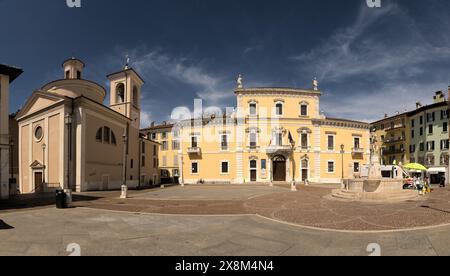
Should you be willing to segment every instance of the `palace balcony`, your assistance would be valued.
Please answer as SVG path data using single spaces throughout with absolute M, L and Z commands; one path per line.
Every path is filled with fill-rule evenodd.
M 188 148 L 187 152 L 188 154 L 197 155 L 201 155 L 201 148 L 197 146 L 198 147 L 192 147 Z
M 355 154 L 362 154 L 364 153 L 364 149 L 363 148 L 355 147 L 357 148 L 352 148 L 352 153 Z
M 269 155 L 279 154 L 283 154 L 290 153 L 293 151 L 293 147 L 289 145 L 272 145 L 268 147 L 266 151 Z

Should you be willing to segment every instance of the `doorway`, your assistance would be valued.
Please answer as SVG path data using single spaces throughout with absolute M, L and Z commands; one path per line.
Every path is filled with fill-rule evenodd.
M 250 163 L 250 181 L 253 182 L 257 182 L 257 161 L 255 160 L 251 160 Z
M 273 160 L 273 180 L 276 182 L 285 182 L 286 180 L 286 159 L 282 156 L 276 156 Z
M 35 193 L 44 193 L 43 177 L 43 173 L 41 172 L 35 172 L 34 175 L 34 181 Z

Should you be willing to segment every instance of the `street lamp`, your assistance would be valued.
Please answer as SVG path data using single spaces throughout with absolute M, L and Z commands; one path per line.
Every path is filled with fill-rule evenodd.
M 341 150 L 341 166 L 342 170 L 341 172 L 342 180 L 344 180 L 344 159 L 345 149 L 345 145 L 343 144 L 340 146 Z
M 43 174 L 42 178 L 43 178 L 42 180 L 44 181 L 42 181 L 45 187 L 46 178 L 45 180 L 45 171 L 46 167 L 45 162 L 46 164 L 45 158 L 45 154 L 47 146 L 44 142 L 42 145 L 43 155 Z
M 125 131 L 122 137 L 123 139 L 123 175 L 121 191 L 122 191 L 121 194 L 120 198 L 122 199 L 126 199 L 127 198 L 128 186 L 127 188 L 126 177 L 127 158 L 127 145 L 128 139 Z
M 14 152 L 13 152 L 15 144 L 13 140 L 10 140 L 10 145 L 9 143 L 10 149 L 10 181 L 12 181 L 14 177 L 14 170 L 13 165 L 14 167 L 14 161 L 13 156 L 14 158 Z
M 68 113 L 65 117 L 65 124 L 67 128 L 68 144 L 67 163 L 67 176 L 66 174 L 67 181 L 66 185 L 68 186 L 64 188 L 70 189 L 70 173 L 71 153 L 71 148 L 72 150 L 71 142 L 72 138 L 71 140 L 72 119 L 72 116 L 69 114 Z

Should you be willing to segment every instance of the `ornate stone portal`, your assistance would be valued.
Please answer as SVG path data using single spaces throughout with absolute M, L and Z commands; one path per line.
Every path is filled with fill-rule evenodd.
M 381 170 L 380 159 L 378 155 L 378 150 L 376 145 L 377 139 L 376 135 L 372 135 L 371 140 L 371 154 L 368 177 L 367 178 L 353 179 L 344 179 L 342 185 L 341 189 L 334 190 L 331 196 L 332 199 L 337 199 L 349 201 L 376 202 L 387 202 L 404 201 L 417 199 L 419 195 L 417 191 L 405 190 L 403 188 L 404 184 L 402 174 L 397 179 L 385 178 L 382 177 Z

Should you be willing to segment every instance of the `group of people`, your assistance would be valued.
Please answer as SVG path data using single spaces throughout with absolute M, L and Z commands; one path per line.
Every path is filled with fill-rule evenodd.
M 415 176 L 413 179 L 413 187 L 417 190 L 422 191 L 426 194 L 431 192 L 431 187 L 430 182 L 428 177 L 424 177 L 423 180 L 419 177 Z M 441 188 L 445 188 L 446 186 L 446 179 L 445 177 L 441 177 L 440 182 L 440 186 Z

